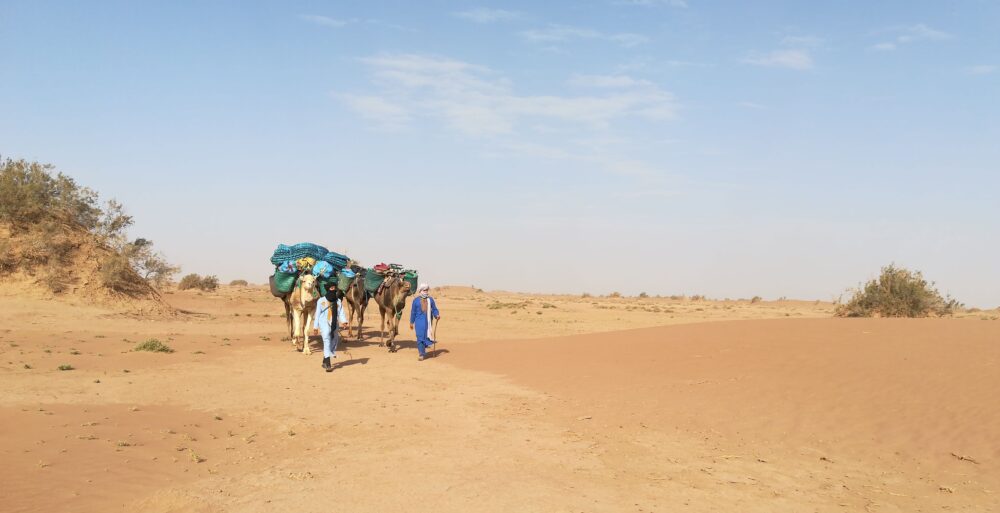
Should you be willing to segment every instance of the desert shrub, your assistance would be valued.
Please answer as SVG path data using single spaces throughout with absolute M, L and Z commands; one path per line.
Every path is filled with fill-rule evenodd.
M 96 193 L 88 188 L 77 185 L 73 179 L 61 173 L 52 174 L 53 166 L 24 160 L 5 159 L 0 164 L 0 221 L 6 222 L 15 229 L 26 229 L 44 220 L 53 218 L 82 226 L 90 231 L 95 227 L 100 216 L 101 210 L 98 205 Z
M 134 347 L 134 351 L 142 351 L 153 352 L 170 353 L 174 352 L 174 350 L 159 340 L 154 338 L 150 338 L 143 342 L 138 344 Z
M 58 370 L 63 371 L 68 371 L 76 369 L 71 365 L 67 364 L 62 364 L 57 367 Z
M 589 298 L 593 296 L 589 293 L 584 292 L 581 296 L 583 298 Z
M 219 279 L 214 275 L 206 276 L 201 279 L 198 286 L 201 290 L 206 291 L 213 291 L 217 289 L 219 285 Z
M 614 291 L 616 292 L 611 292 L 608 296 L 608 297 L 613 298 L 618 298 L 622 297 L 622 296 L 620 292 Z
M 13 272 L 16 268 L 18 263 L 18 257 L 14 251 L 13 244 L 7 239 L 0 239 L 0 275 L 1 275 Z
M 196 288 L 198 288 L 201 282 L 201 276 L 195 273 L 191 273 L 184 276 L 180 281 L 178 285 L 178 290 L 186 290 Z
M 242 286 L 244 287 L 249 285 L 248 281 L 241 279 L 236 279 L 238 280 L 233 280 L 228 284 L 231 286 Z
M 638 297 L 641 298 L 647 298 L 650 296 L 645 292 L 641 292 Z
M 0 254 L 0 272 L 11 266 L 31 269 L 54 264 L 65 264 L 80 243 L 76 232 L 87 232 L 98 243 L 125 257 L 129 266 L 151 285 L 160 286 L 180 269 L 167 263 L 161 254 L 153 252 L 151 241 L 140 238 L 130 242 L 125 233 L 133 222 L 132 216 L 125 215 L 123 206 L 114 200 L 108 201 L 102 208 L 97 192 L 79 185 L 71 178 L 61 173 L 53 173 L 54 166 L 21 160 L 6 159 L 0 161 L 0 222 L 8 226 L 13 236 L 25 235 L 19 243 L 20 255 Z M 132 289 L 119 280 L 109 279 L 107 283 L 117 290 Z M 107 271 L 113 275 L 121 275 L 121 270 L 115 265 Z
M 111 253 L 100 264 L 98 271 L 98 275 L 103 286 L 109 289 L 119 292 L 129 294 L 138 292 L 143 289 L 144 284 L 139 281 L 139 277 L 135 274 L 128 260 L 124 255 Z
M 835 315 L 842 317 L 925 317 L 929 315 L 950 315 L 962 304 L 949 297 L 944 297 L 934 288 L 933 283 L 928 283 L 919 271 L 911 271 L 891 264 L 882 268 L 879 277 L 870 281 L 862 287 L 855 290 L 850 300 L 836 308 Z
M 762 301 L 762 298 L 759 296 L 753 296 L 755 297 L 751 298 L 750 303 L 758 303 Z
M 219 285 L 219 282 L 217 277 L 213 275 L 203 277 L 195 273 L 191 273 L 183 277 L 177 287 L 181 290 L 195 289 L 196 288 L 205 291 L 213 291 L 217 289 Z
M 700 301 L 705 300 L 705 296 L 703 295 L 694 295 L 690 296 L 690 298 L 691 301 Z

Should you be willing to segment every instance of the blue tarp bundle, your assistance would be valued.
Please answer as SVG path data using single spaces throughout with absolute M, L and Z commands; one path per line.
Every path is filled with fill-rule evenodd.
M 277 266 L 288 260 L 297 260 L 304 257 L 311 257 L 317 260 L 325 260 L 325 256 L 330 253 L 325 247 L 310 243 L 299 243 L 292 246 L 287 246 L 280 243 L 275 251 L 274 251 L 270 260 L 273 265 Z
M 334 266 L 330 263 L 324 260 L 318 260 L 312 269 L 312 274 L 319 277 L 326 278 L 330 278 L 334 271 Z
M 338 270 L 342 269 L 347 266 L 349 260 L 347 256 L 334 252 L 328 252 L 319 260 L 322 260 L 330 263 L 334 268 Z

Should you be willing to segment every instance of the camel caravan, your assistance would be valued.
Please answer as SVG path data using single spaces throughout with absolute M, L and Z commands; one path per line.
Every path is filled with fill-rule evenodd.
M 387 347 L 391 353 L 399 348 L 394 343 L 407 297 L 417 292 L 418 271 L 405 269 L 399 265 L 382 263 L 367 269 L 340 253 L 328 251 L 325 247 L 310 243 L 300 243 L 292 246 L 280 244 L 269 259 L 276 269 L 269 279 L 271 294 L 283 301 L 289 337 L 293 347 L 307 355 L 311 353 L 309 334 L 314 323 L 318 303 L 322 297 L 335 304 L 342 299 L 347 318 L 348 338 L 354 338 L 356 329 L 356 340 L 361 341 L 365 311 L 370 299 L 374 297 L 381 317 L 379 345 Z

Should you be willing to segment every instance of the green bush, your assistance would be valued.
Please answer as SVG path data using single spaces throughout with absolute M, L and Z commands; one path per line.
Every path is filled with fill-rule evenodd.
M 837 307 L 835 313 L 839 317 L 926 317 L 930 315 L 951 315 L 956 308 L 961 308 L 961 303 L 949 297 L 944 297 L 933 287 L 934 283 L 928 283 L 919 271 L 915 272 L 891 264 L 882 268 L 879 278 L 870 281 L 862 287 L 856 290 L 848 302 Z
M 134 351 L 160 352 L 163 353 L 173 353 L 174 350 L 157 339 L 152 338 L 138 344 L 134 347 Z

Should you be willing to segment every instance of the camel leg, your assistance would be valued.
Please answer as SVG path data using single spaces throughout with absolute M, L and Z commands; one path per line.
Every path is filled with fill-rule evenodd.
M 358 340 L 360 343 L 362 336 L 362 324 L 363 326 L 365 308 L 363 305 L 358 311 L 358 321 L 357 326 Z
M 293 325 L 292 344 L 297 350 L 302 351 L 298 344 L 299 339 L 303 336 L 302 324 L 302 320 L 303 312 L 295 309 L 293 309 Z
M 353 338 L 353 320 L 355 316 L 356 311 L 356 307 L 349 301 L 347 301 L 348 313 L 347 315 L 348 319 L 348 327 L 347 338 Z
M 285 307 L 286 321 L 287 328 L 289 335 L 289 339 L 292 339 L 294 333 L 293 329 L 292 308 L 287 296 L 283 299 L 284 309 Z
M 305 316 L 305 325 L 303 328 L 303 355 L 309 355 L 312 353 L 310 346 L 309 336 L 314 325 L 314 318 L 315 314 L 314 310 L 309 312 L 304 312 Z

